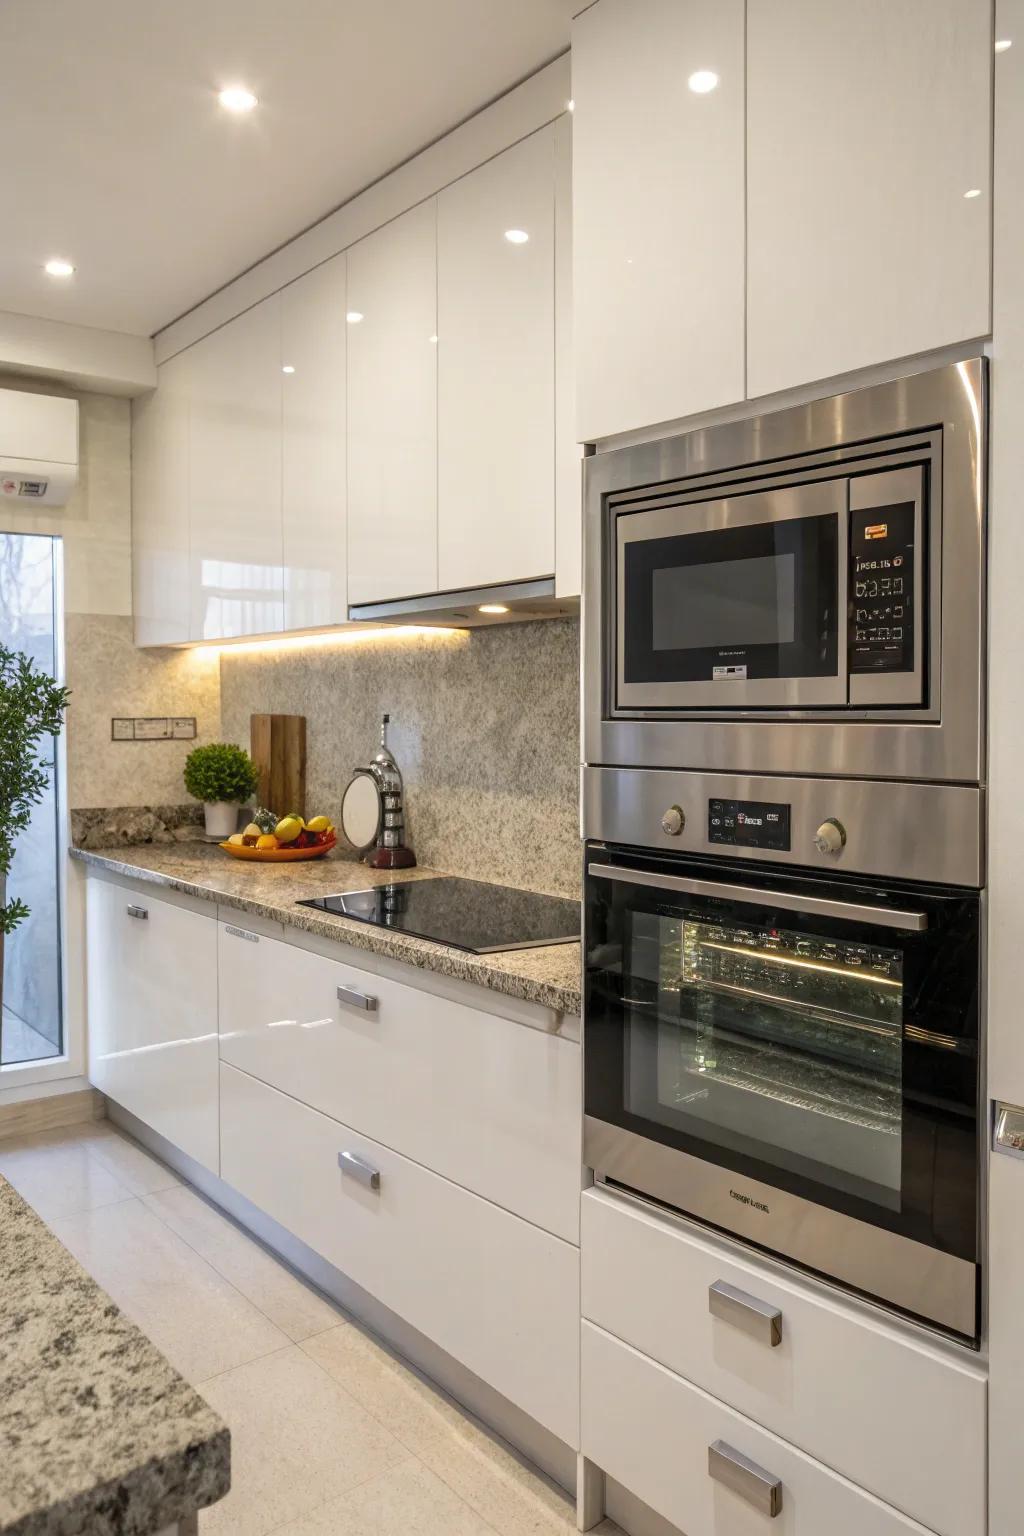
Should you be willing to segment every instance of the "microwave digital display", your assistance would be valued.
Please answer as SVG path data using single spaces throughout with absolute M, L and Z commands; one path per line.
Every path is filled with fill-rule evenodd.
M 914 606 L 915 508 L 912 502 L 856 509 L 851 510 L 848 656 L 850 673 L 904 672 L 914 670 Z

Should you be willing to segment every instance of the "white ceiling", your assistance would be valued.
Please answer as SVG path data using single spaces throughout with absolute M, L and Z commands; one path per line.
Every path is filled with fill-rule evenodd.
M 137 334 L 151 334 L 568 47 L 570 17 L 583 0 L 0 0 L 0 309 Z M 248 117 L 231 117 L 217 103 L 217 90 L 240 81 L 256 93 L 261 103 Z M 41 266 L 51 256 L 68 257 L 78 270 L 63 283 L 45 276 Z

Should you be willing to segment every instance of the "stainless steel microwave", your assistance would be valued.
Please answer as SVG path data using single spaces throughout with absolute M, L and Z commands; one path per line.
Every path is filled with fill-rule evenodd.
M 585 757 L 590 764 L 862 775 L 976 782 L 981 778 L 985 362 L 976 360 L 657 442 L 595 454 L 585 461 Z

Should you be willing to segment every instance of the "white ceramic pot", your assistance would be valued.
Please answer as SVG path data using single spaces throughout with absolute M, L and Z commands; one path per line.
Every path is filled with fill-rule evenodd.
M 205 828 L 207 837 L 221 841 L 225 840 L 237 830 L 239 805 L 234 802 L 204 802 Z

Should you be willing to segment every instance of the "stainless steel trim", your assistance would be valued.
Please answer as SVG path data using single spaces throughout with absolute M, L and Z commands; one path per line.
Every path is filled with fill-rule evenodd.
M 753 493 L 742 490 L 728 497 L 618 513 L 615 522 L 617 616 L 625 612 L 625 550 L 628 545 L 657 538 L 814 517 L 837 518 L 837 642 L 835 675 L 807 678 L 774 678 L 722 683 L 709 679 L 679 683 L 628 683 L 625 679 L 625 632 L 617 617 L 615 696 L 614 712 L 652 708 L 714 708 L 730 710 L 762 706 L 797 708 L 838 706 L 847 704 L 846 603 L 848 530 L 846 477 Z
M 253 943 L 258 943 L 259 939 L 258 935 L 230 924 L 225 924 L 224 929 L 225 933 L 231 936 Z
M 782 1510 L 783 1492 L 781 1481 L 752 1460 L 719 1439 L 708 1447 L 708 1471 L 711 1478 L 729 1488 L 757 1510 L 770 1518 L 776 1518 Z
M 133 904 L 129 904 L 126 908 L 127 915 L 131 918 L 145 920 L 149 917 L 148 909 L 139 905 Z
M 379 1191 L 381 1187 L 381 1175 L 380 1171 L 354 1153 L 347 1151 L 343 1151 L 338 1153 L 338 1165 L 343 1175 L 351 1178 L 372 1191 Z
M 999 1101 L 995 1105 L 993 1136 L 993 1151 L 1024 1159 L 1024 1109 Z
M 584 1160 L 598 1177 L 605 1177 L 852 1288 L 969 1339 L 975 1338 L 978 1279 L 976 1264 L 760 1182 L 589 1115 L 584 1117 Z
M 757 764 L 766 773 L 978 784 L 983 779 L 985 726 L 983 708 L 987 364 L 979 357 L 890 382 L 642 445 L 592 455 L 584 459 L 583 757 L 589 765 L 720 770 Z M 608 522 L 632 500 L 652 502 L 657 495 L 727 495 L 763 484 L 769 472 L 789 481 L 869 468 L 883 469 L 930 461 L 929 523 L 942 534 L 929 578 L 942 595 L 940 622 L 932 628 L 928 653 L 931 687 L 941 674 L 941 711 L 861 706 L 804 717 L 664 718 L 612 718 L 605 712 L 605 690 L 611 681 L 605 670 L 602 620 L 614 600 L 613 576 L 604 567 Z
M 709 1310 L 711 1314 L 739 1328 L 773 1348 L 782 1343 L 783 1314 L 781 1310 L 722 1280 L 712 1282 L 709 1288 Z
M 696 895 L 704 895 L 759 906 L 772 906 L 838 920 L 857 921 L 900 930 L 919 932 L 928 927 L 927 914 L 839 901 L 749 886 L 657 873 L 606 864 L 593 863 L 588 865 L 587 874 L 609 880 Z
M 379 1006 L 377 997 L 363 992 L 347 984 L 340 984 L 337 988 L 337 998 L 340 1003 L 367 1012 L 376 1012 Z
M 584 837 L 593 841 L 676 854 L 689 854 L 818 869 L 830 876 L 840 872 L 979 888 L 983 883 L 984 792 L 979 787 L 857 780 L 589 767 L 582 770 L 582 817 Z M 708 803 L 710 799 L 762 801 L 790 805 L 791 849 L 776 850 L 712 843 L 708 836 Z M 837 819 L 847 831 L 847 843 L 837 856 L 821 855 L 814 842 L 818 827 L 828 818 Z M 685 811 L 685 824 L 678 835 L 667 835 L 660 820 L 671 804 Z
M 579 611 L 579 601 L 556 598 L 554 576 L 478 588 L 416 595 L 384 601 L 350 605 L 348 611 L 350 621 L 438 624 L 459 627 L 481 627 L 491 624 L 565 615 Z M 479 607 L 488 604 L 499 604 L 508 611 L 501 614 L 482 614 Z

